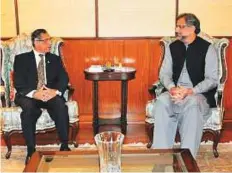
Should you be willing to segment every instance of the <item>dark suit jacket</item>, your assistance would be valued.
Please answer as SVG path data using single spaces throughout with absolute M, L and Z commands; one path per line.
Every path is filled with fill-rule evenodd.
M 17 90 L 17 94 L 24 96 L 26 95 L 33 90 L 36 90 L 37 88 L 38 79 L 36 63 L 35 56 L 33 51 L 25 53 L 15 56 L 14 67 L 14 78 L 13 76 L 14 82 L 14 86 Z M 58 56 L 50 53 L 46 53 L 45 57 L 46 69 L 47 87 L 50 88 L 59 90 L 63 94 L 65 91 L 67 87 L 69 79 L 67 74 L 63 66 L 62 59 Z

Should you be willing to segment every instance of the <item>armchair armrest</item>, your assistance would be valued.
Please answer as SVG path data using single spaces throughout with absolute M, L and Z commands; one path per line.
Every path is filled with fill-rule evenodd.
M 72 84 L 69 84 L 67 88 L 68 92 L 68 96 L 67 100 L 70 101 L 72 100 L 72 97 L 75 89 L 70 85 Z
M 160 81 L 156 81 L 148 90 L 150 94 L 154 97 L 158 97 L 162 92 L 164 88 L 164 87 Z
M 6 107 L 6 103 L 5 94 L 5 89 L 3 85 L 0 85 L 0 104 L 1 102 L 0 106 L 2 107 Z
M 225 38 L 219 39 L 214 38 L 213 41 L 214 45 L 216 48 L 218 55 L 219 59 L 219 79 L 218 84 L 217 91 L 215 95 L 215 97 L 217 109 L 219 113 L 221 121 L 223 120 L 224 113 L 223 96 L 225 84 L 228 76 L 227 64 L 226 57 L 226 48 L 227 48 L 229 44 L 229 40 Z
M 221 109 L 223 102 L 222 103 L 223 97 L 223 92 L 221 91 L 217 91 L 216 95 L 215 96 L 216 100 L 216 104 L 217 108 L 220 108 Z

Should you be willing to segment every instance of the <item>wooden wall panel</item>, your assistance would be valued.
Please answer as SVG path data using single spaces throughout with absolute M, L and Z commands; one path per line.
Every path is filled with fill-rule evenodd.
M 148 82 L 149 64 L 149 60 L 151 59 L 150 50 L 150 41 L 148 40 L 135 40 L 137 41 L 131 40 L 126 40 L 125 43 L 125 57 L 129 57 L 127 58 L 130 59 L 131 63 L 128 62 L 128 66 L 134 66 L 137 70 L 136 75 L 136 79 L 130 82 L 129 87 L 129 95 L 130 95 L 128 103 L 129 112 L 138 113 L 144 113 L 144 106 L 148 98 L 147 87 L 148 89 Z
M 225 94 L 224 98 L 225 108 L 227 110 L 232 110 L 232 88 L 231 90 L 232 86 L 232 39 L 230 39 L 230 43 L 227 49 L 227 55 L 226 53 L 227 58 L 228 72 L 228 77 L 225 87 Z M 231 115 L 231 120 L 232 118 L 232 113 Z
M 159 44 L 159 39 L 141 39 L 133 40 L 135 39 L 119 40 L 80 40 L 66 39 L 63 51 L 64 51 L 65 61 L 70 78 L 71 83 L 74 87 L 75 91 L 73 99 L 77 100 L 79 104 L 81 119 L 81 121 L 92 121 L 92 82 L 84 79 L 83 70 L 92 64 L 103 64 L 107 61 L 113 61 L 113 57 L 117 57 L 122 62 L 124 66 L 134 66 L 137 70 L 136 79 L 129 81 L 128 88 L 129 89 L 128 96 L 128 121 L 144 121 L 145 115 L 145 104 L 151 97 L 147 90 L 158 77 L 158 67 L 161 51 Z M 121 92 L 120 82 L 99 82 L 99 108 L 100 116 L 107 117 L 116 117 L 120 116 L 120 90 Z M 232 44 L 230 44 L 227 52 L 228 74 L 228 80 L 226 84 L 224 101 L 226 110 L 232 109 L 232 90 L 230 89 L 232 86 Z M 232 119 L 231 114 L 226 114 L 227 119 Z
M 123 66 L 131 66 L 137 68 L 136 79 L 129 81 L 128 88 L 128 115 L 141 114 L 144 120 L 145 108 L 145 104 L 149 98 L 148 87 L 155 81 L 150 79 L 149 75 L 151 70 L 156 75 L 156 63 L 155 59 L 159 58 L 159 41 L 146 39 L 142 40 L 70 40 L 66 39 L 64 48 L 63 49 L 65 58 L 65 62 L 70 77 L 70 81 L 74 88 L 75 88 L 74 99 L 78 101 L 81 115 L 92 115 L 92 82 L 84 79 L 83 70 L 92 64 L 103 64 L 107 61 L 113 61 L 113 57 L 117 57 L 122 62 Z M 99 109 L 100 115 L 115 117 L 120 116 L 120 104 L 121 100 L 120 96 L 121 88 L 121 82 L 99 82 Z M 153 57 L 158 54 L 158 57 Z
M 151 86 L 154 82 L 158 80 L 158 69 L 160 65 L 161 55 L 161 47 L 159 45 L 159 39 L 155 39 L 157 40 L 151 40 L 150 49 L 150 53 L 151 57 L 149 61 L 149 70 L 150 68 L 148 75 L 147 73 L 148 77 L 148 87 L 152 87 Z

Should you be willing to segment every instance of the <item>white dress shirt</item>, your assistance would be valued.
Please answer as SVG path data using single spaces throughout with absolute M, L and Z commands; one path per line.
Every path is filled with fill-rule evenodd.
M 37 69 L 39 64 L 39 63 L 41 59 L 42 58 L 38 55 L 43 54 L 43 53 L 40 53 L 33 49 L 33 51 L 35 56 L 36 64 Z M 44 69 L 45 83 L 44 82 L 45 86 L 47 84 L 46 71 L 46 62 L 45 58 L 46 60 L 45 55 L 44 53 L 44 59 L 43 58 L 44 62 Z M 26 95 L 26 96 L 32 98 L 33 98 L 33 94 L 37 91 L 35 90 L 33 90 Z M 63 94 L 59 91 L 57 90 L 56 90 L 56 94 L 60 96 Z
M 41 57 L 39 55 L 43 53 L 40 53 L 33 49 L 33 50 L 35 57 L 36 62 L 36 66 L 38 69 L 38 65 L 41 59 Z M 44 62 L 44 70 L 45 82 L 45 86 L 47 84 L 46 73 L 46 68 L 45 57 L 45 53 L 44 55 L 44 60 L 43 58 Z M 36 90 L 33 90 L 26 95 L 26 96 L 32 98 L 33 98 L 33 94 L 34 94 Z

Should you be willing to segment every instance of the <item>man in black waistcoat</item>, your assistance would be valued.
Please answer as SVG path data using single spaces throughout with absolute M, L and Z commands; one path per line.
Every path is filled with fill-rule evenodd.
M 181 142 L 181 148 L 189 148 L 195 159 L 200 145 L 203 129 L 203 125 L 208 117 L 209 108 L 216 106 L 214 95 L 216 91 L 218 76 L 218 61 L 216 52 L 212 44 L 197 36 L 200 31 L 200 20 L 193 14 L 189 13 L 185 13 L 178 16 L 176 22 L 176 32 L 177 40 L 173 42 L 168 46 L 166 47 L 164 59 L 160 70 L 159 77 L 161 82 L 166 90 L 158 97 L 153 110 L 153 114 L 155 117 L 155 124 L 153 142 L 152 147 L 157 149 L 168 148 L 172 148 L 173 146 L 177 130 L 179 131 Z
M 67 87 L 69 79 L 62 62 L 61 57 L 50 53 L 51 43 L 51 39 L 49 35 L 46 30 L 42 29 L 37 29 L 31 34 L 31 38 L 33 47 L 32 51 L 15 56 L 14 67 L 14 86 L 17 91 L 15 99 L 15 103 L 22 108 L 21 118 L 21 122 L 23 133 L 27 147 L 27 155 L 25 163 L 26 165 L 35 151 L 36 140 L 35 139 L 36 123 L 42 112 L 40 108 L 45 108 L 48 112 L 51 117 L 55 122 L 58 133 L 61 143 L 60 151 L 69 151 L 70 149 L 68 146 L 68 137 L 69 121 L 68 110 L 64 100 L 63 95 Z

